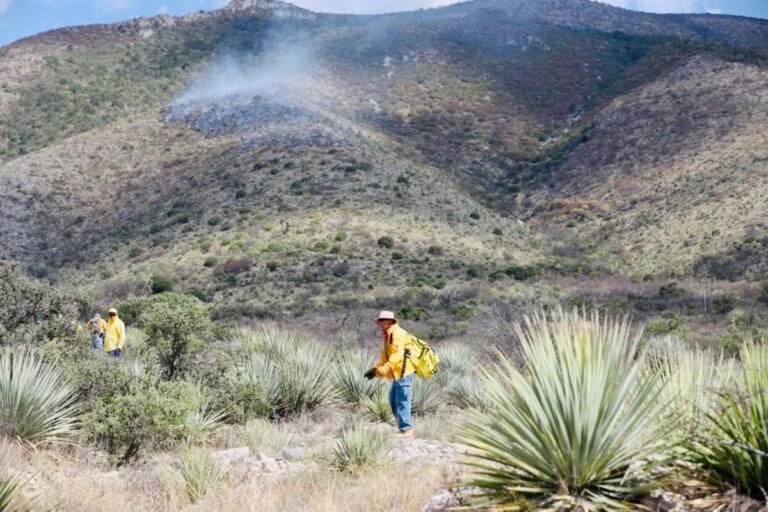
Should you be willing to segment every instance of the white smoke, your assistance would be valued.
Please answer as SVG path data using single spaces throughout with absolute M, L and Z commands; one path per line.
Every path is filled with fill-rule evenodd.
M 317 58 L 305 38 L 297 36 L 284 36 L 275 32 L 267 36 L 262 46 L 262 50 L 255 55 L 244 55 L 226 54 L 214 60 L 204 72 L 198 76 L 182 94 L 173 102 L 177 105 L 194 102 L 215 101 L 223 98 L 235 96 L 284 96 L 305 87 L 320 69 Z

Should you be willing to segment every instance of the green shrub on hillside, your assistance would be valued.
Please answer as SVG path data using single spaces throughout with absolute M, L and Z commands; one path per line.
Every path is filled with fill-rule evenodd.
M 188 371 L 192 357 L 202 348 L 203 342 L 209 337 L 211 326 L 208 308 L 199 299 L 186 295 L 171 293 L 166 293 L 148 297 L 139 297 L 118 303 L 117 307 L 127 325 L 134 324 L 144 330 L 147 336 L 147 344 L 155 353 L 166 379 L 174 379 Z
M 352 425 L 342 429 L 338 437 L 336 446 L 334 450 L 335 467 L 341 471 L 348 472 L 359 472 L 371 466 L 390 452 L 391 444 L 389 433 L 373 430 L 360 425 Z
M 377 242 L 378 246 L 383 248 L 390 249 L 394 247 L 394 241 L 392 237 L 388 236 L 383 236 L 379 238 Z
M 153 294 L 158 294 L 172 291 L 173 287 L 173 280 L 162 276 L 155 275 L 150 278 L 150 288 Z

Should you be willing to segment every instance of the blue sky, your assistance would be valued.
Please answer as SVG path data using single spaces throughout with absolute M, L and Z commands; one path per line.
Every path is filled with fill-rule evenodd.
M 26 36 L 59 27 L 95 23 L 108 23 L 138 16 L 151 16 L 161 13 L 177 15 L 195 11 L 215 9 L 225 4 L 227 0 L 0 0 L 0 45 L 4 45 Z M 710 12 L 768 18 L 768 0 L 602 0 L 606 3 L 631 9 L 653 12 Z M 452 0 L 294 0 L 295 4 L 317 11 L 332 12 L 371 13 L 414 9 L 421 7 L 430 7 L 452 3 Z

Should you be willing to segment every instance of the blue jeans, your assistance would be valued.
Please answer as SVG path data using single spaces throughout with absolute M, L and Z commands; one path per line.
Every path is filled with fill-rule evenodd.
M 103 333 L 93 337 L 92 344 L 92 348 L 96 350 L 102 350 L 103 348 L 104 335 Z
M 413 394 L 412 385 L 414 374 L 410 374 L 402 379 L 393 381 L 389 395 L 389 402 L 393 413 L 397 421 L 398 429 L 402 432 L 412 429 L 411 414 L 411 409 Z
M 113 349 L 115 350 L 108 351 L 108 354 L 113 357 L 116 358 L 120 358 L 122 354 L 122 349 Z

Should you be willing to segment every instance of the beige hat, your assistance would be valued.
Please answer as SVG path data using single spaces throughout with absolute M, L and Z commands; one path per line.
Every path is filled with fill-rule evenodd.
M 380 312 L 378 317 L 377 320 L 392 320 L 396 322 L 397 322 L 397 319 L 392 311 L 387 311 L 385 310 Z

